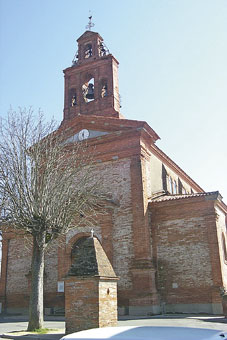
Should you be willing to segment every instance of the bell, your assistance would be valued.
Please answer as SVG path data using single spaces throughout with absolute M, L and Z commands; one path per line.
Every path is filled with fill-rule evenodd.
M 94 91 L 93 84 L 90 83 L 88 86 L 86 97 L 88 99 L 94 99 Z

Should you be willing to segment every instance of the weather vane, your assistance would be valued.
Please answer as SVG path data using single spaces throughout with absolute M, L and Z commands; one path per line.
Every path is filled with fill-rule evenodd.
M 89 18 L 88 26 L 87 24 L 86 29 L 89 29 L 87 30 L 91 31 L 91 28 L 94 27 L 95 24 L 92 22 L 92 16 L 93 15 L 89 15 L 88 19 Z M 90 10 L 89 13 L 90 14 Z

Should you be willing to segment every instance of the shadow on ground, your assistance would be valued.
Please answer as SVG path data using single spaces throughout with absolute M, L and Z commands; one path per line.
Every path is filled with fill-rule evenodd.
M 210 322 L 221 323 L 227 324 L 227 318 L 223 317 L 209 318 L 201 318 L 197 317 L 198 320 L 206 322 Z

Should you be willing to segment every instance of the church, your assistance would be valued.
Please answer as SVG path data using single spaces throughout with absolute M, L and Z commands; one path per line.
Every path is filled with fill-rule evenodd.
M 94 227 L 94 234 L 100 242 L 118 277 L 118 309 L 120 315 L 151 315 L 163 313 L 198 313 L 223 314 L 221 292 L 222 287 L 227 290 L 227 230 L 226 221 L 227 207 L 218 191 L 206 192 L 156 145 L 159 138 L 158 134 L 144 121 L 126 119 L 121 112 L 118 81 L 118 61 L 108 50 L 101 36 L 95 32 L 88 30 L 78 38 L 78 51 L 71 66 L 64 70 L 65 87 L 64 98 L 64 111 L 61 129 L 70 129 L 69 142 L 85 142 L 94 147 L 95 153 L 96 171 L 101 173 L 104 187 L 111 196 L 111 201 L 107 207 L 107 213 L 98 217 L 97 223 Z M 31 250 L 25 247 L 23 237 L 14 237 L 9 234 L 3 235 L 0 287 L 0 304 L 2 312 L 25 314 L 28 307 L 31 280 Z M 44 295 L 45 315 L 56 315 L 64 313 L 64 279 L 71 265 L 75 248 L 79 246 L 84 238 L 90 235 L 90 226 L 84 225 L 71 230 L 60 244 L 56 242 L 48 251 L 45 261 L 45 274 Z

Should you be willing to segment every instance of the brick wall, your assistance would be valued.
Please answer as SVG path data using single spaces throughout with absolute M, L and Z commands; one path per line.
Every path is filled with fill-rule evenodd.
M 216 214 L 217 232 L 218 242 L 219 248 L 218 246 L 220 256 L 220 260 L 222 275 L 223 281 L 222 285 L 227 291 L 227 262 L 226 253 L 223 247 L 227 248 L 227 230 L 226 219 L 225 215 L 221 210 L 220 208 L 216 207 Z M 224 245 L 225 242 L 225 247 Z
M 98 280 L 85 279 L 81 278 L 82 279 L 77 278 L 75 281 L 75 277 L 70 277 L 65 282 L 65 306 L 66 328 L 66 333 L 70 333 L 78 331 L 85 329 L 98 327 L 99 311 L 99 307 L 97 302 L 98 294 Z M 84 317 L 86 314 L 86 318 Z
M 119 287 L 128 288 L 132 287 L 132 285 L 129 274 L 129 270 L 133 255 L 132 224 L 131 188 L 130 163 L 131 165 L 130 159 L 124 159 L 107 163 L 97 165 L 97 172 L 101 174 L 103 185 L 107 193 L 111 193 L 111 197 L 119 202 L 119 204 L 112 207 L 109 212 L 105 215 L 98 216 L 98 222 L 93 226 L 95 236 L 97 236 L 103 247 L 114 268 L 116 275 L 120 277 Z M 67 234 L 66 239 L 67 245 L 69 244 L 70 240 L 78 234 L 79 236 L 90 234 L 91 226 L 83 226 L 72 230 Z M 70 249 L 72 245 L 70 244 L 66 257 L 70 258 Z
M 30 289 L 30 279 L 31 255 L 31 244 L 24 239 L 19 236 L 17 238 L 13 238 L 9 239 L 8 258 L 7 268 L 6 287 L 6 291 L 7 299 L 6 303 L 8 312 L 10 312 L 12 308 L 18 307 L 21 309 L 27 308 L 29 300 L 28 293 Z
M 185 311 L 193 310 L 193 304 L 199 304 L 200 311 L 212 312 L 212 304 L 216 303 L 220 303 L 220 295 L 218 299 L 218 289 L 217 285 L 221 278 L 220 267 L 217 263 L 210 238 L 211 230 L 215 235 L 216 229 L 214 206 L 214 202 L 205 200 L 201 198 L 186 199 L 163 202 L 156 204 L 151 204 L 151 217 L 152 239 L 154 259 L 157 269 L 157 287 L 161 297 L 161 302 L 168 304 L 171 311 L 171 305 L 181 305 Z M 217 249 L 217 242 L 214 247 Z
M 0 284 L 0 298 L 3 305 L 9 313 L 14 312 L 19 312 L 26 313 L 29 303 L 29 295 L 31 284 L 31 272 L 32 249 L 31 240 L 22 238 L 20 235 L 12 234 L 8 237 L 8 233 L 4 234 L 3 249 L 4 254 L 3 257 L 4 264 L 3 262 Z M 58 252 L 57 241 L 48 250 L 47 254 L 45 256 L 44 290 L 44 301 L 45 307 L 64 307 L 64 295 L 61 293 L 57 293 L 58 270 L 57 272 L 58 264 Z

